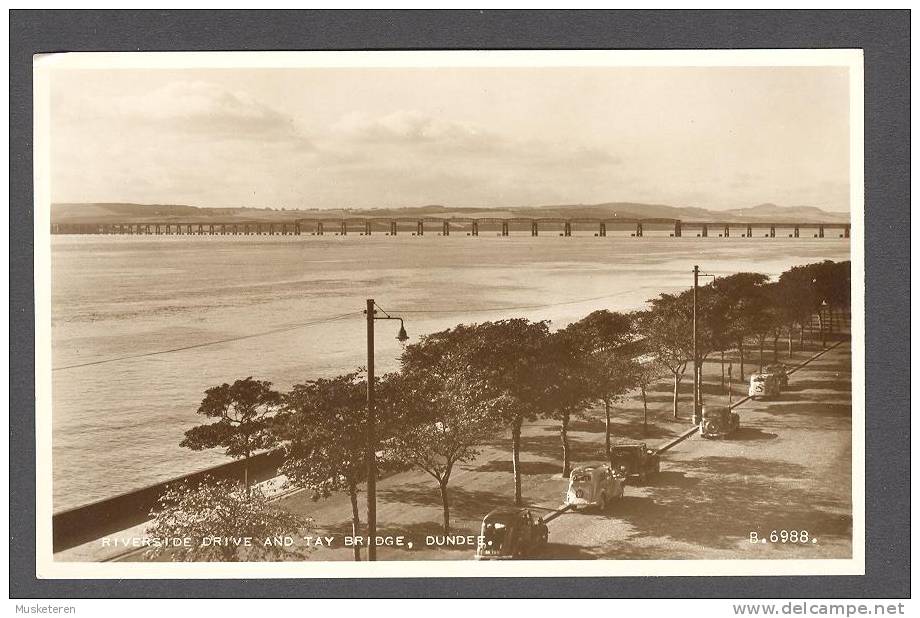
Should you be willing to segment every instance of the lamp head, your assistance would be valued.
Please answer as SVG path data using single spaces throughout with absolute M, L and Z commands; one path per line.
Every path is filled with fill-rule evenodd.
M 404 344 L 409 338 L 403 324 L 402 325 L 402 321 L 400 327 L 398 334 L 396 338 L 400 343 Z

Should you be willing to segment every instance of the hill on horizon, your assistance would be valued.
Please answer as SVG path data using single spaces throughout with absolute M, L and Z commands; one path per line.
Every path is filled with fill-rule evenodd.
M 283 221 L 320 216 L 332 219 L 344 217 L 470 217 L 531 218 L 548 217 L 571 218 L 666 218 L 686 221 L 741 222 L 748 221 L 781 220 L 808 223 L 835 223 L 850 222 L 850 213 L 832 212 L 809 206 L 780 206 L 770 203 L 722 211 L 693 207 L 678 207 L 666 205 L 629 202 L 608 202 L 596 204 L 569 204 L 520 207 L 451 207 L 440 205 L 352 209 L 285 209 L 238 207 L 232 208 L 207 208 L 175 204 L 101 203 L 54 203 L 51 207 L 51 222 L 56 223 L 136 223 L 178 221 L 190 221 L 206 223 L 210 221 Z

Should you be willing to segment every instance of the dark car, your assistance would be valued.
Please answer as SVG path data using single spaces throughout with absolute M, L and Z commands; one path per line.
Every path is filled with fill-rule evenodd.
M 739 429 L 740 425 L 740 415 L 734 412 L 727 406 L 714 405 L 712 406 L 704 406 L 702 410 L 702 418 L 699 425 L 699 432 L 702 437 L 722 439 Z
M 779 382 L 781 388 L 785 389 L 788 385 L 788 371 L 785 365 L 781 363 L 776 363 L 765 366 L 763 373 L 774 375 Z
M 520 559 L 534 556 L 546 545 L 548 538 L 548 528 L 541 518 L 536 516 L 527 508 L 506 507 L 493 510 L 484 517 L 481 530 L 482 542 L 478 548 L 475 558 L 479 560 L 497 560 Z
M 643 443 L 616 444 L 611 447 L 611 458 L 614 469 L 620 470 L 628 477 L 637 479 L 640 484 L 646 484 L 649 478 L 660 471 L 660 457 L 658 453 Z

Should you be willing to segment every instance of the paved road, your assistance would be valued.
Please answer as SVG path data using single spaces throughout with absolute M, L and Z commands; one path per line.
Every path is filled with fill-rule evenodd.
M 550 545 L 544 557 L 563 558 L 843 558 L 851 555 L 851 406 L 850 347 L 847 342 L 820 357 L 792 376 L 788 388 L 777 401 L 748 401 L 736 409 L 742 416 L 742 429 L 728 440 L 705 440 L 696 435 L 675 447 L 663 458 L 661 475 L 650 487 L 628 487 L 625 498 L 604 514 L 568 513 L 551 522 Z M 773 530 L 808 530 L 808 543 L 770 543 L 769 536 Z M 750 543 L 750 532 L 769 538 L 767 543 Z

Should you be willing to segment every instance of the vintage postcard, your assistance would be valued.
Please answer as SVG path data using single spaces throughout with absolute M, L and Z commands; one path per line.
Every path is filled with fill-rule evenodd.
M 745 51 L 603 51 L 64 53 L 35 57 L 35 204 L 38 577 L 96 578 L 785 575 L 864 574 L 863 60 L 859 50 L 753 50 Z

